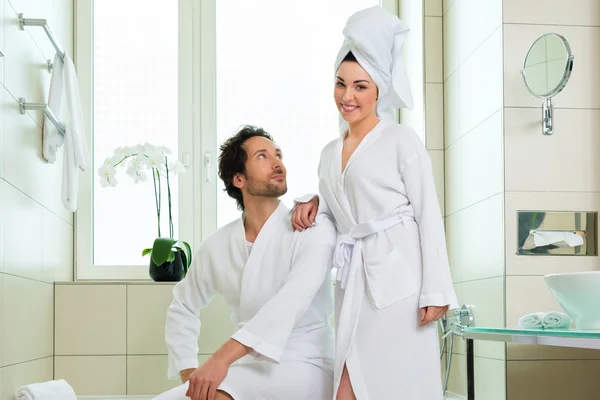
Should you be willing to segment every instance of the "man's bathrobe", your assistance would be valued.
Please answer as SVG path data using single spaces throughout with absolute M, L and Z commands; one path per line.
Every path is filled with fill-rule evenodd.
M 288 209 L 281 203 L 262 228 L 249 254 L 244 230 L 243 217 L 219 229 L 202 244 L 185 279 L 174 287 L 174 300 L 168 310 L 166 329 L 166 339 L 169 350 L 169 378 L 179 378 L 180 370 L 197 367 L 198 340 L 201 324 L 198 316 L 201 309 L 207 306 L 215 295 L 222 295 L 232 311 L 232 321 L 238 327 L 232 338 L 253 349 L 253 353 L 233 364 L 219 389 L 227 392 L 236 400 L 278 400 L 331 399 L 333 387 L 334 332 L 330 322 L 333 312 L 333 287 L 330 276 L 332 257 L 336 239 L 336 230 L 330 219 L 326 217 L 318 220 L 317 226 L 303 232 L 293 232 Z M 184 385 L 162 395 L 161 399 L 183 399 L 188 385 Z M 211 330 L 210 326 L 204 325 L 203 330 Z

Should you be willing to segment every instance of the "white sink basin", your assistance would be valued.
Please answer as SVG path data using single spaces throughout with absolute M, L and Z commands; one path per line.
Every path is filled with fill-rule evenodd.
M 567 314 L 568 314 L 574 319 L 576 329 L 589 330 L 600 330 L 600 271 L 595 271 L 591 272 L 565 273 L 546 275 L 545 280 L 552 294 Z

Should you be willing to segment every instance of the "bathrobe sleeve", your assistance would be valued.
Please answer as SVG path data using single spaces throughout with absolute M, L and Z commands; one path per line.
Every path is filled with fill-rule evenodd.
M 304 316 L 330 272 L 336 237 L 335 226 L 326 216 L 318 217 L 318 224 L 312 228 L 304 231 L 295 252 L 290 272 L 287 276 L 283 285 L 274 296 L 266 302 L 250 321 L 231 337 L 254 350 L 253 355 L 259 358 L 278 363 L 280 360 L 289 338 L 298 320 Z
M 181 370 L 198 367 L 198 342 L 201 324 L 199 317 L 200 310 L 207 306 L 215 295 L 214 281 L 211 275 L 210 260 L 207 248 L 203 245 L 195 256 L 194 260 L 184 279 L 175 285 L 173 292 L 174 299 L 168 309 L 166 327 L 166 341 L 168 348 L 168 358 L 169 362 L 168 375 L 170 379 L 177 379 Z
M 430 306 L 443 306 L 448 305 L 452 308 L 458 308 L 458 304 L 453 286 L 448 260 L 443 222 L 435 187 L 430 157 L 425 149 L 419 150 L 404 163 L 400 165 L 400 171 L 402 175 L 409 200 L 415 212 L 415 218 L 419 228 L 423 265 L 423 278 L 419 306 L 423 307 Z

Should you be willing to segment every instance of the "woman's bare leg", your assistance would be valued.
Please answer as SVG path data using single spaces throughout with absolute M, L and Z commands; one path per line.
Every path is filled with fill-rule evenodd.
M 343 374 L 342 374 L 336 398 L 336 400 L 356 400 L 351 383 L 348 371 L 346 365 L 344 365 Z

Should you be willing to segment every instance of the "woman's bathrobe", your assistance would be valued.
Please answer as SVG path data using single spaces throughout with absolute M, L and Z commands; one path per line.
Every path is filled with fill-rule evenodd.
M 331 142 L 322 151 L 319 169 L 319 186 L 322 210 L 334 218 L 339 234 L 333 264 L 339 268 L 336 290 L 336 356 L 334 370 L 334 386 L 336 393 L 343 368 L 346 363 L 357 400 L 442 400 L 437 326 L 434 322 L 419 328 L 419 308 L 431 305 L 457 307 L 446 251 L 444 229 L 434 183 L 430 158 L 420 139 L 410 127 L 380 121 L 353 153 L 342 172 L 343 136 Z

